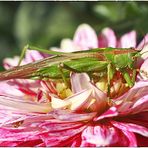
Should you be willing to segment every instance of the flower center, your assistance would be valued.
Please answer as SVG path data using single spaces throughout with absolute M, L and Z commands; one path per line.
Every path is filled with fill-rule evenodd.
M 130 88 L 126 82 L 125 81 L 122 75 L 118 72 L 117 71 L 110 83 L 110 96 L 109 96 L 111 99 L 116 98 L 120 96 L 129 90 Z M 108 89 L 108 86 L 107 77 L 105 76 L 101 78 L 96 82 L 97 89 L 98 88 L 102 91 L 106 93 L 107 93 Z
M 59 83 L 56 83 L 56 89 L 58 93 L 58 96 L 62 99 L 64 99 L 68 97 L 73 95 L 72 91 L 71 90 L 71 89 L 66 87 L 65 83 L 61 82 L 57 82 Z

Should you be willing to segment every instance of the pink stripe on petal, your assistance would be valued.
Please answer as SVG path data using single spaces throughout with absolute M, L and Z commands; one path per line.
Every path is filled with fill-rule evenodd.
M 137 145 L 137 140 L 135 136 L 136 135 L 131 132 L 122 130 L 122 131 L 126 137 L 127 137 L 129 142 L 128 141 L 128 146 L 131 147 L 136 147 Z
M 122 122 L 111 121 L 112 124 L 116 127 L 122 130 L 123 131 L 128 131 L 132 132 L 137 133 L 146 137 L 148 137 L 148 129 L 142 126 L 130 123 L 122 123 L 124 122 L 120 123 Z
M 86 24 L 83 24 L 79 26 L 76 31 L 74 37 L 73 41 L 74 43 L 75 44 L 79 46 L 81 50 L 86 50 L 92 48 L 97 48 L 98 46 L 98 41 L 97 36 L 95 32 L 90 26 Z
M 4 82 L 0 82 L 0 95 L 7 95 L 18 97 L 16 96 L 21 97 L 23 96 L 23 93 L 22 92 L 18 90 L 18 86 L 9 85 L 7 82 L 8 81 L 2 81 Z
M 129 142 L 126 137 L 121 131 L 114 127 L 113 127 L 109 124 L 102 123 L 104 124 L 93 126 L 88 126 L 82 133 L 82 142 L 81 146 L 83 147 L 90 146 L 96 147 L 97 146 L 128 146 L 129 144 Z
M 81 132 L 87 127 L 85 126 L 80 126 L 80 127 L 75 129 L 75 128 L 72 127 L 69 129 L 62 131 L 58 132 L 60 131 L 57 132 L 53 131 L 55 132 L 51 132 L 44 134 L 40 135 L 41 139 L 45 142 L 46 146 L 66 146 L 68 143 L 69 139 L 75 136 Z
M 131 32 L 125 34 L 120 38 L 119 45 L 120 43 L 119 47 L 124 48 L 136 47 L 136 31 L 131 31 Z
M 33 61 L 39 60 L 44 58 L 38 51 L 32 50 L 27 50 L 25 57 L 25 59 L 24 59 L 26 63 L 35 62 Z

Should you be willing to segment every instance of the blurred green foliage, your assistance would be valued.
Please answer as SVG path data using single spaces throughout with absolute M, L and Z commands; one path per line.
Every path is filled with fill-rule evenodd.
M 61 38 L 72 38 L 75 31 L 78 25 L 83 23 L 87 23 L 91 25 L 95 29 L 98 34 L 103 27 L 109 27 L 113 28 L 118 36 L 122 35 L 124 33 L 134 29 L 138 32 L 138 39 L 142 38 L 148 31 L 148 3 L 146 2 L 99 2 L 23 2 L 0 2 L 0 53 L 0 62 L 5 57 L 12 57 L 17 54 L 19 55 L 23 46 L 28 43 L 39 47 L 48 48 L 52 46 L 59 46 Z

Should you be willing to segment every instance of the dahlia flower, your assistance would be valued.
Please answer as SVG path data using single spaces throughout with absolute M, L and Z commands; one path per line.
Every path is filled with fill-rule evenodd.
M 122 82 L 120 76 L 116 76 L 111 87 L 111 102 L 108 101 L 106 90 L 107 79 L 103 78 L 101 80 L 93 81 L 91 79 L 86 73 L 76 73 L 72 72 L 70 75 L 70 87 L 66 87 L 62 80 L 53 80 L 49 79 L 43 80 L 17 79 L 13 79 L 0 82 L 0 118 L 1 116 L 0 125 L 0 146 L 147 146 L 148 128 L 148 73 L 147 69 L 148 63 L 148 45 L 147 47 L 148 39 L 148 35 L 146 35 L 144 40 L 137 46 L 136 39 L 136 32 L 132 31 L 124 35 L 119 40 L 115 35 L 114 31 L 109 28 L 104 28 L 98 37 L 94 31 L 88 24 L 82 24 L 77 29 L 73 39 L 66 39 L 62 40 L 60 48 L 53 47 L 51 50 L 70 52 L 82 50 L 88 50 L 99 47 L 120 47 L 122 48 L 135 47 L 135 50 L 141 49 L 142 57 L 137 60 L 137 69 L 139 69 L 134 86 L 131 88 L 127 88 L 126 84 Z M 29 63 L 44 58 L 44 55 L 36 51 L 30 51 L 28 50 L 22 64 Z M 12 58 L 6 58 L 4 61 L 4 67 L 7 69 L 17 65 L 19 57 Z

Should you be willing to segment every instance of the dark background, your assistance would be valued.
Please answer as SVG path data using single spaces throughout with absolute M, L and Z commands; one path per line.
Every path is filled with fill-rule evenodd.
M 103 27 L 110 27 L 116 31 L 117 37 L 125 33 L 134 29 L 138 32 L 138 41 L 148 32 L 148 2 L 0 2 L 0 70 L 2 70 L 2 59 L 6 57 L 12 57 L 17 54 L 18 55 L 20 54 L 21 50 L 25 45 L 29 43 L 32 45 L 38 46 L 44 48 L 48 48 L 52 46 L 59 46 L 60 42 L 62 38 L 72 38 L 77 26 L 83 23 L 86 23 L 90 25 L 95 29 L 98 34 Z

